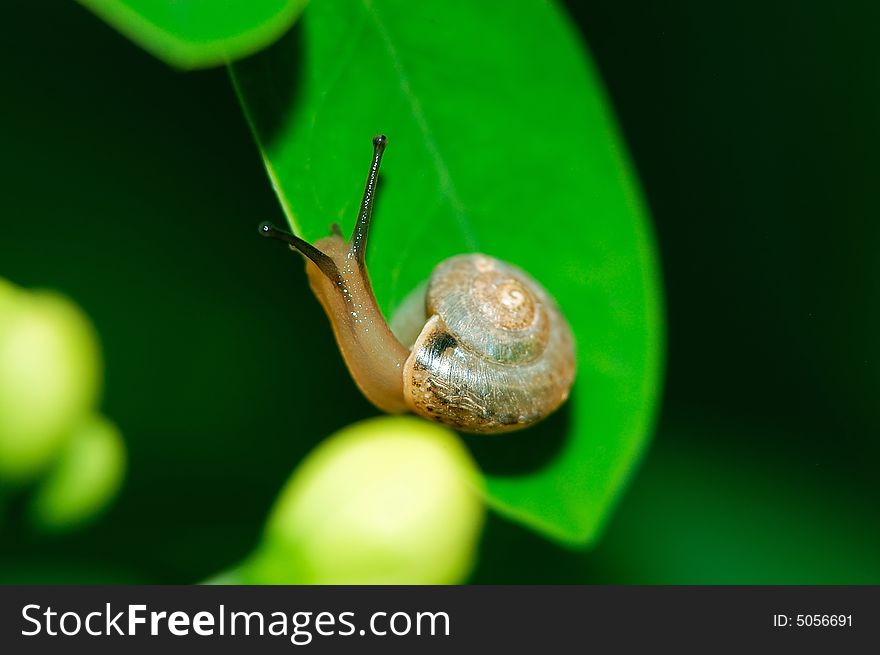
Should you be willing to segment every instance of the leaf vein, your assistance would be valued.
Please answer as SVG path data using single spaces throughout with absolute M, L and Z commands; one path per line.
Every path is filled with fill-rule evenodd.
M 451 174 L 427 119 L 421 104 L 412 87 L 400 56 L 388 30 L 371 0 L 362 0 L 363 5 L 374 24 L 399 79 L 401 90 L 411 109 L 413 117 L 424 137 L 427 150 L 434 163 L 439 179 L 441 191 L 451 204 L 463 236 L 469 248 L 474 251 L 478 250 L 477 240 L 471 228 L 466 209 L 457 192 Z

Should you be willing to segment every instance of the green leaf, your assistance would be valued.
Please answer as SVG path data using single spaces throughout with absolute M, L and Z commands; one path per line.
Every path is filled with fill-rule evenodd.
M 308 0 L 81 0 L 79 1 L 120 32 L 155 56 L 176 67 L 187 69 L 219 65 L 253 53 L 271 43 L 287 30 L 300 14 Z
M 511 261 L 529 271 L 554 295 L 571 322 L 578 343 L 578 379 L 570 402 L 540 426 L 510 436 L 467 438 L 486 477 L 489 501 L 496 509 L 559 540 L 577 545 L 593 541 L 647 441 L 658 394 L 663 338 L 657 259 L 644 207 L 604 94 L 583 48 L 564 13 L 547 2 L 492 3 L 385 0 L 354 2 L 326 0 L 310 5 L 296 29 L 269 50 L 232 68 L 233 80 L 285 212 L 295 230 L 310 241 L 325 236 L 331 221 L 352 229 L 368 165 L 371 136 L 382 131 L 388 138 L 367 261 L 379 303 L 388 316 L 438 262 L 455 253 L 479 251 Z

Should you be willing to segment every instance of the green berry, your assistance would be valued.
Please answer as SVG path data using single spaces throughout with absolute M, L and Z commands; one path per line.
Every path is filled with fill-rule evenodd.
M 13 483 L 30 479 L 46 468 L 57 454 L 74 427 L 90 414 L 97 402 L 102 368 L 96 334 L 89 320 L 77 306 L 65 297 L 51 292 L 28 292 L 12 288 L 7 283 L 0 287 L 0 478 Z
M 247 581 L 258 583 L 364 584 L 441 584 L 462 582 L 471 570 L 485 512 L 478 486 L 475 464 L 457 436 L 445 428 L 411 417 L 383 417 L 355 424 L 329 438 L 307 457 L 284 488 L 270 516 L 263 544 L 244 569 Z
M 57 459 L 32 496 L 29 508 L 32 521 L 36 527 L 45 530 L 64 530 L 78 525 L 95 517 L 110 504 L 121 486 L 126 464 L 126 453 L 124 443 L 116 426 L 104 417 L 92 416 L 79 425 L 72 433 Z

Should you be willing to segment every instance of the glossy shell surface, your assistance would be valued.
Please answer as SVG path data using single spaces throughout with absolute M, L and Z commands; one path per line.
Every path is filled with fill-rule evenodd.
M 434 270 L 427 291 L 425 305 L 427 320 L 404 367 L 404 392 L 407 404 L 416 413 L 464 431 L 483 433 L 502 432 L 524 428 L 544 418 L 567 399 L 575 374 L 575 353 L 571 329 L 550 295 L 530 276 L 515 266 L 482 254 L 458 255 L 443 261 Z

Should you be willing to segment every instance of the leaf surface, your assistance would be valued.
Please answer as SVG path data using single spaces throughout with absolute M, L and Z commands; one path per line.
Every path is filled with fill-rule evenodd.
M 250 54 L 271 43 L 287 30 L 300 14 L 308 0 L 81 0 L 79 1 L 120 32 L 155 56 L 176 67 L 187 69 L 219 65 Z
M 555 5 L 534 0 L 512 3 L 476 3 L 466 1 L 324 0 L 310 4 L 296 28 L 271 48 L 231 68 L 233 80 L 284 210 L 295 231 L 311 242 L 325 235 L 334 221 L 348 234 L 353 226 L 371 152 L 370 139 L 376 132 L 388 135 L 367 261 L 380 306 L 389 317 L 413 287 L 427 278 L 436 263 L 453 254 L 479 251 L 513 262 L 528 271 L 554 295 L 574 328 L 578 351 L 578 378 L 569 403 L 544 423 L 523 432 L 497 437 L 466 437 L 485 475 L 490 505 L 507 515 L 567 544 L 584 544 L 594 539 L 649 438 L 658 393 L 663 341 L 660 283 L 655 249 L 640 193 L 598 78 L 567 17 Z

